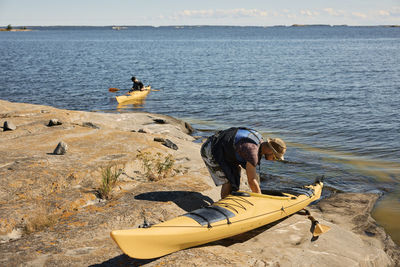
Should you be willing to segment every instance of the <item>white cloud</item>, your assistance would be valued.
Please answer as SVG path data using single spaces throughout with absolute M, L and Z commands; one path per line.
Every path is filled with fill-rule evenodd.
M 329 15 L 338 17 L 340 16 L 344 16 L 346 12 L 343 10 L 336 10 L 332 8 L 324 8 L 323 11 L 324 11 L 329 14 Z
M 352 12 L 351 14 L 356 17 L 365 19 L 366 17 L 367 19 L 367 15 L 363 13 L 357 12 Z
M 220 15 L 230 16 L 247 17 L 265 17 L 267 16 L 267 12 L 262 10 L 254 9 L 233 9 L 231 10 L 217 10 L 217 13 Z
M 301 10 L 300 13 L 301 15 L 311 17 L 315 16 L 319 16 L 319 12 L 315 11 L 305 10 Z
M 379 10 L 371 12 L 371 16 L 376 17 L 378 17 L 382 19 L 388 20 L 392 19 L 396 24 L 396 20 L 397 20 L 397 24 L 400 24 L 400 19 L 399 21 L 400 13 L 400 7 L 392 7 L 391 9 L 383 10 Z
M 178 14 L 178 16 L 185 17 L 210 17 L 214 15 L 214 10 L 184 10 Z
M 236 17 L 234 18 L 241 17 L 266 17 L 268 16 L 268 12 L 263 10 L 255 9 L 249 9 L 239 8 L 237 9 L 229 9 L 225 10 L 219 9 L 215 10 L 209 9 L 211 10 L 184 10 L 174 15 L 174 18 L 210 18 L 224 18 L 228 17 L 231 18 Z
M 390 12 L 389 12 L 385 10 L 379 10 L 378 13 L 380 16 L 384 16 L 385 17 L 390 16 Z
M 228 24 L 234 21 L 237 22 L 243 19 L 250 21 L 254 21 L 254 24 L 261 24 L 267 22 L 273 21 L 278 24 L 286 24 L 301 23 L 318 24 L 320 23 L 365 25 L 369 23 L 374 24 L 379 21 L 383 23 L 400 24 L 396 22 L 400 16 L 400 6 L 396 6 L 391 8 L 374 10 L 370 9 L 351 10 L 339 9 L 329 7 L 317 9 L 299 9 L 295 10 L 286 8 L 278 10 L 246 9 L 247 8 L 225 9 L 204 9 L 192 10 L 188 9 L 175 13 L 170 16 L 165 16 L 163 20 L 173 20 L 182 23 L 186 23 L 190 21 L 192 23 L 199 23 L 200 20 L 205 21 L 212 20 Z
M 392 8 L 389 12 L 391 16 L 396 17 L 400 17 L 400 6 L 396 6 Z
M 280 16 L 280 13 L 276 11 L 273 11 L 272 14 L 275 18 L 276 17 Z

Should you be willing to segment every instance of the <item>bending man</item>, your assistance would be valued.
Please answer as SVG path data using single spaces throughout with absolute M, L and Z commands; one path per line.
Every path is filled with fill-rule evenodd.
M 262 136 L 254 130 L 245 128 L 237 128 L 233 127 L 219 132 L 208 138 L 201 148 L 201 155 L 214 181 L 217 186 L 222 185 L 221 192 L 221 198 L 224 198 L 232 192 L 239 190 L 240 182 L 240 177 L 241 167 L 245 169 L 250 189 L 256 193 L 261 193 L 260 186 L 257 177 L 256 166 L 260 164 L 261 158 L 264 156 L 266 160 L 283 160 L 286 149 L 284 141 L 278 138 L 268 138 L 267 141 L 263 141 Z

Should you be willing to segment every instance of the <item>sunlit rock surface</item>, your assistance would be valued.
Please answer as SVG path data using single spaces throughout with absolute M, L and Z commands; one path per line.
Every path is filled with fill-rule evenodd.
M 339 194 L 323 200 L 309 209 L 319 222 L 330 226 L 332 230 L 313 240 L 310 230 L 311 223 L 306 216 L 296 214 L 279 222 L 234 237 L 171 254 L 157 259 L 147 260 L 132 259 L 122 253 L 109 236 L 110 230 L 134 228 L 146 221 L 156 223 L 170 219 L 218 200 L 219 189 L 214 186 L 200 156 L 200 146 L 188 133 L 193 129 L 186 123 L 167 116 L 145 113 L 110 114 L 64 110 L 46 106 L 7 102 L 0 100 L 0 125 L 11 120 L 16 127 L 13 131 L 0 131 L 0 266 L 134 266 L 138 265 L 157 266 L 298 266 L 399 266 L 399 249 L 369 215 L 378 196 L 373 194 Z M 137 158 L 138 154 L 147 152 L 153 154 L 172 155 L 175 161 L 174 168 L 165 178 L 151 182 L 146 177 L 142 162 Z M 118 167 L 122 172 L 107 201 L 98 197 L 98 192 L 101 182 L 103 169 L 110 165 Z M 53 150 L 61 140 L 68 145 L 68 152 L 62 155 L 54 155 Z M 177 146 L 170 149 L 158 140 L 168 140 Z M 48 126 L 51 119 L 62 123 Z M 243 183 L 243 190 L 248 187 Z

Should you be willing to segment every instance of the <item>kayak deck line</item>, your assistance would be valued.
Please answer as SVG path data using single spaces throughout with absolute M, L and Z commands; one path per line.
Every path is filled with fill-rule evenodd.
M 211 223 L 217 222 L 219 221 L 212 221 L 207 218 L 203 215 L 198 213 L 199 210 L 206 209 L 214 209 L 213 206 L 218 207 L 217 205 L 221 204 L 223 200 L 232 200 L 236 202 L 237 199 L 230 197 L 225 198 L 215 203 L 210 206 L 206 207 L 181 215 L 181 216 L 185 216 L 193 219 L 201 225 L 196 226 L 172 225 L 149 225 L 148 229 L 149 228 L 154 227 L 160 228 L 165 227 L 169 228 L 172 227 L 180 228 L 180 227 L 203 228 L 207 225 L 206 228 L 210 228 L 222 226 L 232 224 L 238 223 L 257 218 L 279 212 L 283 212 L 287 215 L 285 217 L 292 215 L 286 213 L 285 209 L 287 209 L 301 204 L 305 201 L 307 201 L 315 194 L 312 194 L 305 199 L 301 201 L 287 206 L 283 206 L 279 209 L 265 213 L 239 220 L 232 222 L 228 219 L 233 217 L 226 214 L 219 210 L 217 211 L 225 217 L 227 223 L 212 226 Z M 239 199 L 244 200 L 249 204 L 253 206 L 254 204 L 247 200 L 243 199 L 239 198 Z M 195 218 L 191 215 L 197 216 L 203 220 L 204 222 Z M 236 213 L 240 213 L 238 211 L 230 206 L 226 206 L 236 211 Z M 246 210 L 245 206 L 241 205 L 240 207 Z M 232 206 L 232 203 L 227 204 Z M 218 220 L 221 221 L 223 220 Z
M 221 221 L 221 216 L 227 220 L 227 224 L 231 224 L 230 220 L 228 219 L 234 217 L 235 215 L 234 213 L 224 208 L 217 206 L 210 205 L 212 206 L 205 207 L 182 215 L 193 219 L 197 222 L 203 227 L 206 223 L 208 228 L 212 228 L 211 223 Z
M 278 210 L 271 211 L 266 213 L 251 217 L 240 220 L 238 220 L 234 222 L 227 223 L 215 225 L 210 225 L 210 227 L 205 227 L 202 225 L 194 226 L 174 225 L 151 225 L 147 228 L 187 228 L 185 227 L 194 228 L 212 228 L 221 226 L 225 226 L 227 224 L 233 224 L 243 222 L 252 219 L 258 218 L 264 216 L 274 214 L 272 213 L 282 212 L 287 214 L 285 217 L 292 215 L 286 213 L 285 209 L 301 204 L 302 204 L 302 202 L 309 200 L 307 199 L 306 199 L 302 201 L 286 207 L 282 207 Z M 185 215 L 180 215 L 183 216 Z
M 220 205 L 229 208 L 233 210 L 237 213 L 239 213 L 240 212 L 233 207 L 236 207 L 241 208 L 245 210 L 247 210 L 245 206 L 241 204 L 238 200 L 242 200 L 242 201 L 246 202 L 252 206 L 254 206 L 254 204 L 249 201 L 244 199 L 240 197 L 237 197 L 237 199 L 233 198 L 228 196 L 228 197 L 225 198 L 213 204 L 213 205 L 217 206 Z M 224 200 L 231 200 L 235 202 L 235 203 L 224 202 Z

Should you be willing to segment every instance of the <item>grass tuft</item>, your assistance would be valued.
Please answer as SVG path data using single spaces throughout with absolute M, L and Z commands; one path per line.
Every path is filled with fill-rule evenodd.
M 102 168 L 102 179 L 101 184 L 97 191 L 98 192 L 98 196 L 102 199 L 106 199 L 107 200 L 111 198 L 111 192 L 117 181 L 117 180 L 122 173 L 122 171 L 118 166 L 114 165 L 109 165 L 109 166 Z

